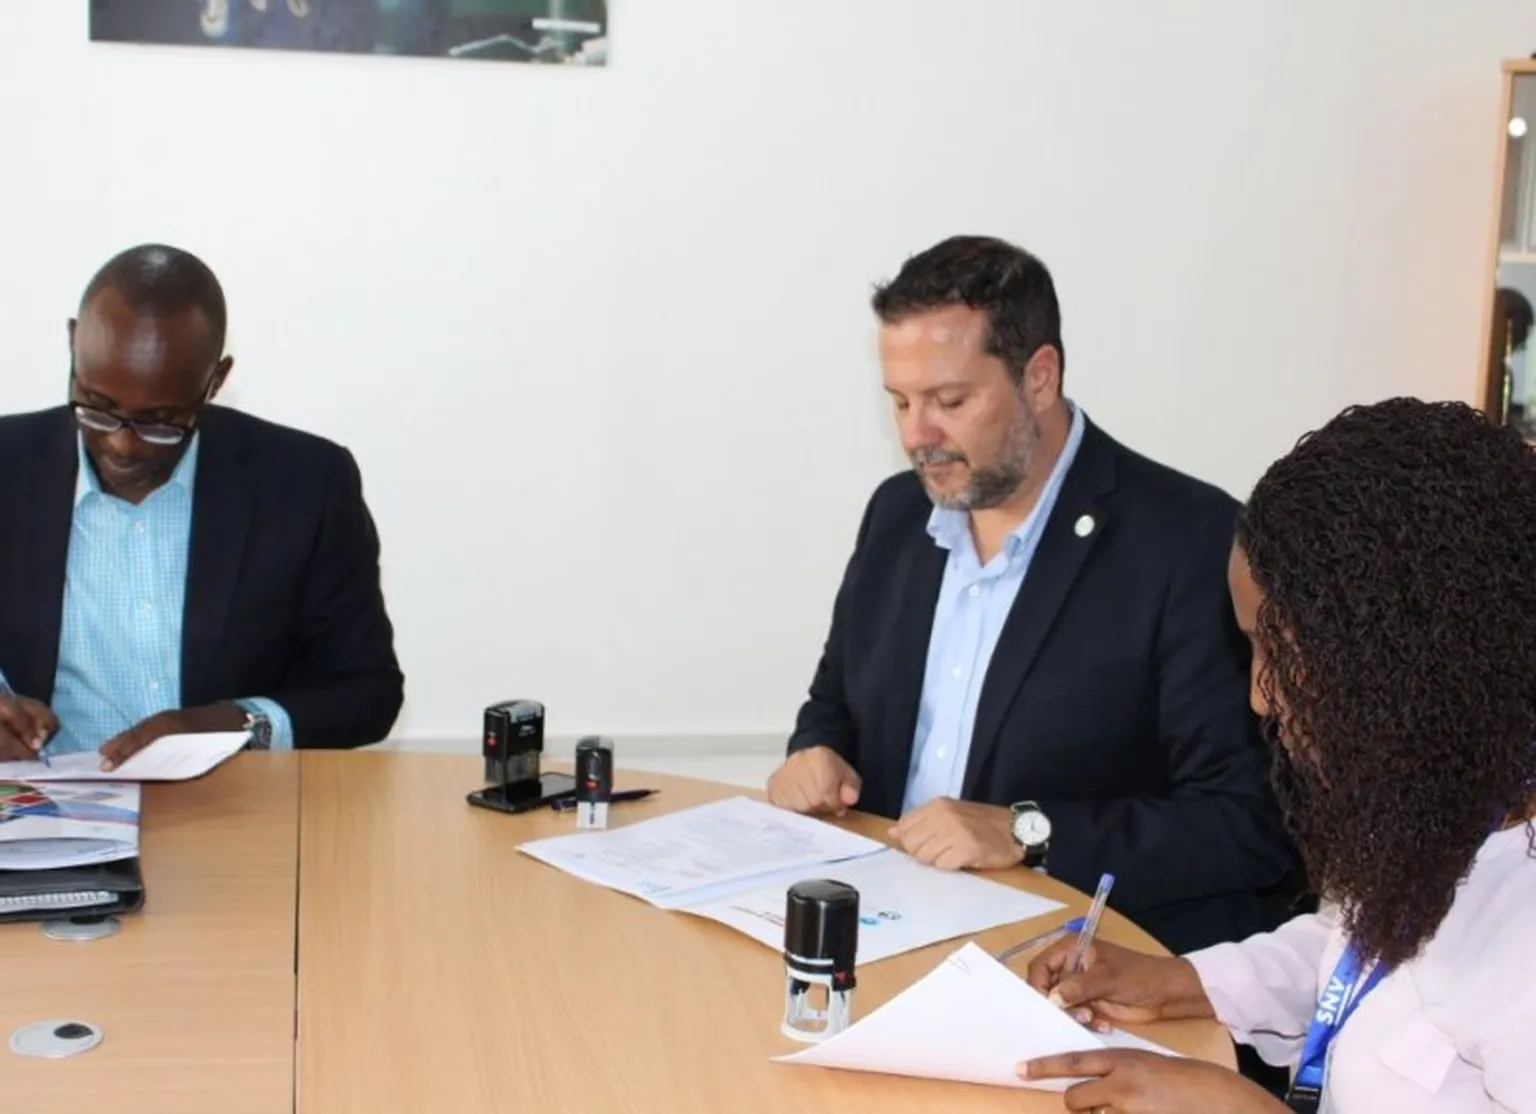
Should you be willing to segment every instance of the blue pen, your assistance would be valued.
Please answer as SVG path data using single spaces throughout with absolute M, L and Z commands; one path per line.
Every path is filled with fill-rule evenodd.
M 1004 950 L 996 955 L 997 961 L 1005 964 L 1013 957 L 1023 952 L 1049 943 L 1062 936 L 1081 931 L 1086 922 L 1086 917 L 1077 917 L 1069 920 L 1055 928 L 1039 934 Z
M 1115 880 L 1114 875 L 1107 872 L 1102 874 L 1090 908 L 1064 971 L 1065 976 L 1081 972 L 1088 949 L 1092 942 Z

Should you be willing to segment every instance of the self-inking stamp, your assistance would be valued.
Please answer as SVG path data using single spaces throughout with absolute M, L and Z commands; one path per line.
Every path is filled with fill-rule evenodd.
M 612 797 L 614 764 L 612 739 L 590 735 L 578 741 L 575 748 L 575 767 L 576 787 L 574 796 L 577 808 L 577 827 L 584 829 L 607 829 L 609 803 Z
M 575 777 L 565 772 L 541 772 L 545 725 L 545 705 L 535 700 L 511 700 L 485 707 L 483 718 L 484 787 L 466 794 L 470 805 L 507 813 L 524 813 L 570 797 L 575 788 Z
M 539 780 L 541 755 L 543 748 L 545 709 L 542 703 L 531 700 L 511 700 L 486 707 L 484 715 L 483 750 L 486 782 L 493 786 L 518 786 Z
M 786 985 L 785 1011 L 781 1030 L 786 1037 L 809 1043 L 821 1042 L 847 1028 L 851 1016 L 859 920 L 859 893 L 854 887 L 830 879 L 799 882 L 789 888 L 786 901 L 784 954 Z M 815 988 L 824 988 L 825 1008 L 818 1008 L 811 997 Z

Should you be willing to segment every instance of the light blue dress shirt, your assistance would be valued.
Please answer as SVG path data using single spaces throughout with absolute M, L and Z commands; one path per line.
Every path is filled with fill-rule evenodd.
M 195 477 L 200 446 L 196 433 L 169 480 L 136 505 L 104 493 L 81 443 L 67 565 L 58 664 L 52 706 L 61 727 L 45 749 L 47 755 L 96 749 L 117 734 L 160 712 L 181 707 L 182 632 Z M 269 698 L 248 698 L 237 703 L 272 720 L 272 749 L 292 747 L 292 723 L 285 710 Z
M 968 511 L 934 508 L 926 529 L 937 545 L 949 550 L 934 616 L 902 813 L 937 798 L 960 798 L 983 681 L 1001 630 L 1016 598 L 1083 435 L 1085 419 L 1081 409 L 1075 406 L 1066 442 L 1029 516 L 1010 533 L 999 552 L 983 567 L 973 544 Z

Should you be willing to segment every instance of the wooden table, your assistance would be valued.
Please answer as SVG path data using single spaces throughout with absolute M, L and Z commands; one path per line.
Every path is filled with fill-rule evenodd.
M 529 1113 L 548 1114 L 707 1114 L 830 1110 L 887 1114 L 1061 1111 L 1058 1095 L 778 1065 L 769 1057 L 798 1047 L 779 1035 L 784 977 L 779 954 L 720 924 L 659 909 L 544 866 L 514 850 L 517 842 L 574 830 L 571 814 L 504 815 L 467 806 L 463 795 L 480 784 L 480 759 L 435 755 L 310 752 L 303 756 L 296 1108 L 299 1114 Z M 959 942 L 953 941 L 861 968 L 854 1017 L 866 1015 L 934 967 Z M 615 806 L 617 824 L 742 792 L 727 786 L 641 773 L 620 776 L 620 787 L 655 786 L 664 791 L 648 802 Z M 1162 1025 L 1145 1032 L 1173 1049 L 1232 1067 L 1234 1050 L 1224 1030 L 1210 1022 Z M 996 877 L 1084 910 L 1084 896 L 1018 868 Z M 1062 911 L 979 936 L 982 946 L 995 950 L 1060 921 Z M 1101 931 L 1113 941 L 1161 953 L 1151 938 L 1111 913 Z M 886 823 L 862 817 L 851 826 L 882 839 Z
M 86 1054 L 60 1061 L 26 1060 L 0 1047 L 0 1093 L 5 1111 L 101 1110 L 116 1114 L 275 1114 L 292 1110 L 294 969 L 299 757 L 292 754 L 240 754 L 198 782 L 145 787 L 142 803 L 141 847 L 147 902 L 143 912 L 123 918 L 119 934 L 83 944 L 46 939 L 36 923 L 0 924 L 0 1041 L 24 1023 L 55 1018 L 80 1018 L 103 1028 L 103 1043 Z

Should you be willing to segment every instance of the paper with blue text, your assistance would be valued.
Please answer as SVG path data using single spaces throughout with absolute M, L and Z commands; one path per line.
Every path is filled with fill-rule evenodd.
M 612 830 L 548 838 L 521 844 L 520 851 L 584 880 L 642 898 L 656 906 L 718 921 L 775 950 L 782 949 L 787 889 L 796 882 L 813 879 L 839 880 L 859 890 L 861 922 L 856 963 L 870 963 L 934 943 L 1037 917 L 1061 908 L 1060 904 L 979 876 L 931 868 L 881 843 L 814 818 L 798 815 L 747 797 L 737 797 L 683 810 Z
M 0 781 L 0 870 L 44 870 L 101 864 L 136 857 L 139 847 L 140 786 L 129 783 L 31 783 Z
M 894 849 L 812 871 L 802 870 L 738 893 L 684 906 L 683 911 L 716 920 L 777 949 L 783 946 L 786 890 L 793 883 L 811 878 L 828 878 L 854 887 L 860 894 L 860 923 L 856 963 L 870 963 L 944 941 L 1031 919 L 1064 908 L 1063 904 L 969 873 L 939 870 Z

